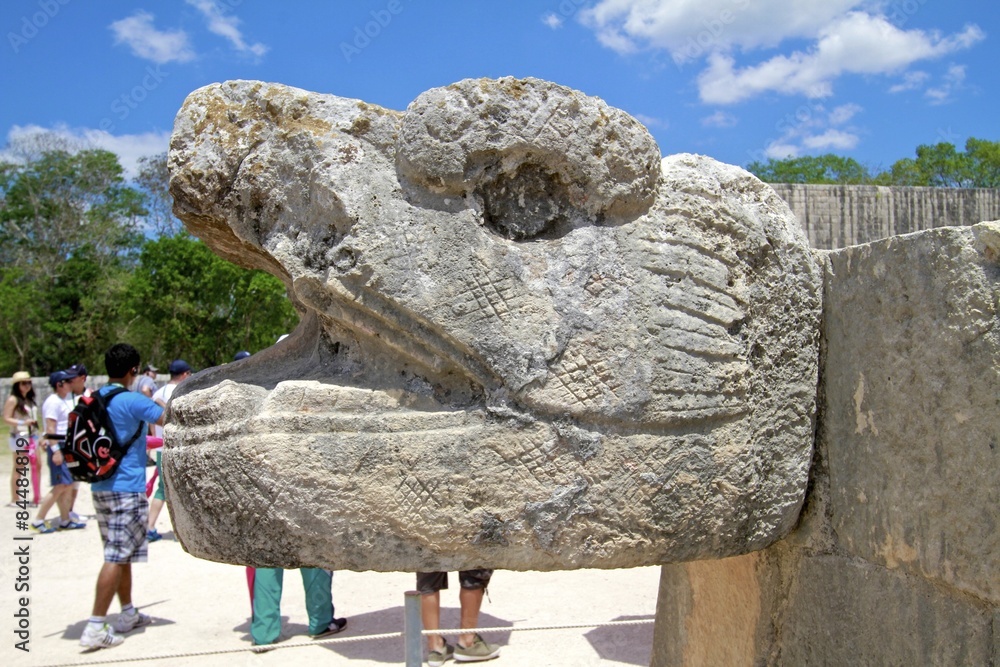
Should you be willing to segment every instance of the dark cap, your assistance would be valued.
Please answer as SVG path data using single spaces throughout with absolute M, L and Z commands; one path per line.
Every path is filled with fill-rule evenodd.
M 66 379 L 73 379 L 82 376 L 87 376 L 88 374 L 86 367 L 82 364 L 75 364 L 61 372 L 66 374 Z
M 171 376 L 175 376 L 187 372 L 191 371 L 191 368 L 187 362 L 178 359 L 170 362 L 168 369 Z
M 58 370 L 49 375 L 49 382 L 50 386 L 54 388 L 60 383 L 66 381 L 71 378 L 67 375 L 66 371 Z
M 158 368 L 150 364 L 147 364 L 142 368 L 141 373 L 145 373 L 149 371 L 158 372 L 159 370 Z
M 250 357 L 252 354 L 248 351 L 240 351 L 235 354 L 233 361 L 238 361 Z

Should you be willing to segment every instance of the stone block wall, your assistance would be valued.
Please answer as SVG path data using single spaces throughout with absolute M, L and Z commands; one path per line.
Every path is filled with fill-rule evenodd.
M 788 203 L 805 230 L 812 248 L 831 250 L 869 242 L 893 236 L 945 226 L 968 226 L 984 221 L 1000 219 L 1000 189 L 957 189 L 951 188 L 792 184 L 772 184 L 773 189 Z
M 663 566 L 652 665 L 710 665 L 1000 665 L 1000 387 L 1000 222 L 961 228 L 945 228 L 822 254 L 826 264 L 824 332 L 816 454 L 805 508 L 795 532 L 768 549 L 740 557 Z

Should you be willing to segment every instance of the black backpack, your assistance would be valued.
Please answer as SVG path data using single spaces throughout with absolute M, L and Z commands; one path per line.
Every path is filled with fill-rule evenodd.
M 98 392 L 80 398 L 69 416 L 67 431 L 62 449 L 66 465 L 74 479 L 91 483 L 107 479 L 115 473 L 128 449 L 139 437 L 146 426 L 145 422 L 141 422 L 135 434 L 123 446 L 118 440 L 107 411 L 107 406 L 114 397 L 128 390 L 123 387 L 114 387 L 103 396 Z

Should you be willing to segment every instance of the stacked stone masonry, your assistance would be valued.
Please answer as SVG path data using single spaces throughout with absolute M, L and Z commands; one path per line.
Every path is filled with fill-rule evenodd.
M 819 254 L 825 263 L 824 316 L 817 448 L 805 507 L 797 529 L 782 541 L 756 554 L 663 567 L 652 665 L 970 665 L 1000 666 L 1000 534 L 997 530 L 1000 477 L 1000 223 L 991 222 L 963 228 L 949 227 Z
M 804 229 L 812 248 L 830 250 L 866 243 L 893 236 L 945 226 L 968 226 L 980 222 L 1000 219 L 1000 189 L 954 189 L 950 188 L 838 185 L 772 184 L 774 189 L 788 204 Z

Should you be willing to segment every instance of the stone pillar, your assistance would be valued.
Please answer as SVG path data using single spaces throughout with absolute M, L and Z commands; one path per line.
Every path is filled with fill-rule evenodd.
M 776 193 L 787 202 L 807 235 L 812 248 L 831 250 L 913 232 L 947 226 L 968 226 L 1000 217 L 1000 189 L 808 184 L 771 184 Z
M 817 450 L 807 500 L 798 527 L 789 537 L 761 552 L 727 559 L 663 566 L 652 665 L 1000 665 L 1000 447 L 1000 222 L 964 228 L 943 228 L 826 254 L 824 341 Z

